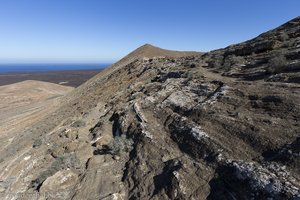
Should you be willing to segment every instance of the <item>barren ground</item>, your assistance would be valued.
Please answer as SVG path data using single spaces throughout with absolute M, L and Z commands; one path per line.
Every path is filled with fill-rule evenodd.
M 0 86 L 16 83 L 23 81 L 30 80 L 35 80 L 49 82 L 63 85 L 67 86 L 76 87 L 82 84 L 97 74 L 102 70 L 100 69 L 96 70 L 79 70 L 61 71 L 39 72 L 24 72 L 4 73 L 0 73 Z
M 51 83 L 44 82 L 38 81 L 25 81 L 9 85 L 1 86 L 0 87 L 0 136 L 1 148 L 5 147 L 7 143 L 8 143 L 21 132 L 32 124 L 40 120 L 45 116 L 53 111 L 55 107 L 59 104 L 61 98 L 67 93 L 73 89 L 72 87 L 63 86 Z

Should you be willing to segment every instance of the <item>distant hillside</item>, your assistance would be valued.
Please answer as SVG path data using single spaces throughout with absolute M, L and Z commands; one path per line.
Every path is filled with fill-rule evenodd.
M 4 73 L 0 73 L 0 86 L 10 84 L 17 83 L 22 81 L 31 80 L 35 80 L 49 82 L 64 85 L 73 87 L 77 87 L 79 86 L 100 72 L 103 69 L 98 69 L 100 70 L 77 70 L 59 71 L 37 72 L 22 72 Z
M 17 83 L 3 86 L 0 86 L 0 141 L 2 141 L 0 149 L 3 150 L 4 147 L 9 144 L 10 138 L 20 137 L 21 133 L 27 128 L 41 120 L 50 113 L 54 111 L 55 107 L 62 104 L 61 103 L 60 99 L 74 88 L 68 87 L 46 82 L 36 81 L 25 81 Z

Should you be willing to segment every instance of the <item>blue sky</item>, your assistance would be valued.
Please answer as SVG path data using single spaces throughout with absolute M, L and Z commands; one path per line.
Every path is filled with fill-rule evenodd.
M 28 62 L 84 62 L 95 63 L 116 61 L 141 45 L 148 43 L 164 48 L 178 50 L 208 51 L 252 38 L 263 32 L 276 27 L 300 14 L 300 0 L 279 1 L 275 0 L 153 0 L 0 0 L 0 63 L 9 62 L 13 63 Z

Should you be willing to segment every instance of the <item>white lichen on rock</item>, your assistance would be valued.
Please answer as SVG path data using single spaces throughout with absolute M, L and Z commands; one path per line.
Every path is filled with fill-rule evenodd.
M 229 88 L 229 86 L 228 86 L 224 85 L 226 86 L 221 86 L 215 90 L 213 94 L 210 97 L 210 98 L 205 101 L 204 104 L 210 104 L 210 105 L 216 102 L 220 97 L 225 95 Z
M 202 130 L 200 126 L 196 126 L 198 127 L 193 127 L 191 131 L 192 134 L 195 139 L 200 140 L 204 138 L 208 138 L 207 132 L 206 134 L 203 130 Z
M 270 195 L 287 194 L 291 195 L 296 198 L 300 198 L 300 191 L 299 186 L 295 185 L 297 183 L 292 183 L 286 184 L 287 181 L 294 179 L 290 175 L 285 169 L 285 166 L 281 166 L 277 164 L 260 165 L 260 164 L 252 162 L 240 161 L 227 160 L 227 164 L 235 169 L 235 174 L 237 178 L 243 181 L 249 181 L 250 186 L 253 190 L 258 191 L 264 191 L 270 194 Z

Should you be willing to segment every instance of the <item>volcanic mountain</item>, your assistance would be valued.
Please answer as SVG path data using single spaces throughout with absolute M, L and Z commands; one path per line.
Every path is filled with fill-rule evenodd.
M 36 194 L 42 199 L 227 199 L 300 199 L 300 193 L 300 21 L 298 17 L 277 28 L 248 41 L 206 53 L 168 51 L 147 44 L 139 48 L 77 88 L 65 95 L 60 103 L 53 105 L 52 112 L 44 116 L 8 141 L 0 153 L 0 189 L 6 199 L 13 199 L 14 193 Z

